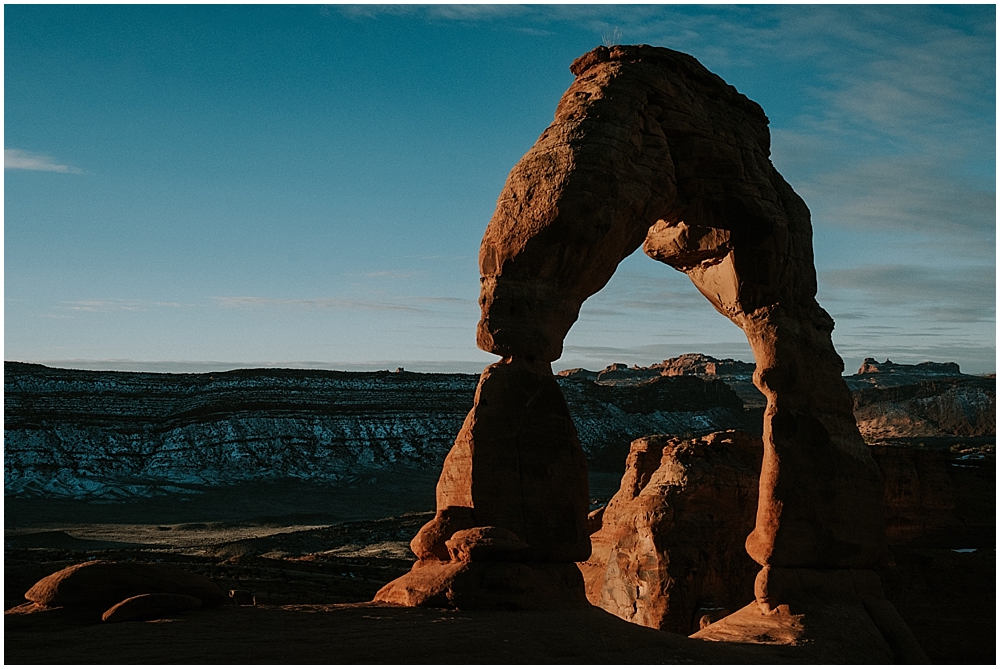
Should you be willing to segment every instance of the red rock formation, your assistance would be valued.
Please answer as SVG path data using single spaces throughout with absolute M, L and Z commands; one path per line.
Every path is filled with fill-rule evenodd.
M 929 361 L 911 365 L 894 363 L 887 359 L 884 363 L 879 363 L 875 358 L 866 358 L 859 369 L 857 375 L 870 374 L 908 374 L 932 376 L 961 376 L 959 364 L 952 362 L 938 363 Z
M 484 371 L 475 395 L 475 404 L 446 459 L 437 486 L 437 514 L 410 543 L 419 561 L 410 573 L 381 589 L 375 600 L 410 605 L 496 606 L 523 608 L 547 608 L 585 605 L 583 582 L 572 563 L 590 555 L 586 461 L 561 392 L 548 364 L 517 359 L 491 365 Z
M 152 593 L 169 593 L 185 595 L 198 598 L 206 606 L 219 606 L 227 600 L 221 590 L 208 578 L 168 566 L 141 563 L 92 561 L 71 566 L 41 579 L 25 594 L 25 598 L 46 607 L 110 605 L 138 595 Z
M 694 375 L 751 375 L 754 371 L 754 364 L 732 359 L 717 359 L 711 356 L 695 353 L 690 353 L 666 360 L 661 363 L 653 364 L 650 368 L 659 369 L 664 376 Z
M 887 538 L 891 546 L 953 548 L 995 546 L 995 457 L 968 459 L 940 450 L 884 444 L 872 446 L 874 457 L 885 480 L 884 501 L 887 513 Z
M 703 615 L 739 609 L 753 598 L 753 580 L 758 567 L 747 555 L 743 544 L 754 523 L 762 448 L 760 439 L 734 430 L 687 441 L 659 434 L 633 441 L 621 487 L 603 512 L 603 522 L 591 537 L 594 552 L 582 567 L 590 602 L 630 622 L 686 635 L 698 630 L 699 620 Z
M 913 384 L 890 387 L 870 387 L 856 390 L 854 394 L 854 413 L 860 432 L 868 442 L 905 437 L 976 437 L 996 434 L 996 380 L 970 377 L 919 381 Z
M 102 621 L 111 623 L 122 622 L 151 620 L 192 609 L 201 607 L 202 603 L 199 598 L 187 595 L 170 593 L 150 593 L 127 598 L 105 611 L 102 616 Z
M 571 465 L 573 432 L 569 418 L 553 410 L 523 431 L 526 403 L 505 398 L 526 396 L 525 387 L 545 388 L 548 363 L 561 356 L 563 339 L 578 316 L 582 302 L 606 285 L 620 261 L 642 245 L 647 255 L 686 273 L 716 309 L 743 329 L 755 355 L 755 383 L 766 396 L 763 460 L 755 528 L 745 544 L 751 557 L 764 568 L 757 588 L 761 615 L 800 598 L 788 587 L 768 588 L 770 568 L 839 570 L 874 568 L 888 559 L 878 470 L 855 425 L 852 398 L 841 376 L 843 365 L 832 344 L 833 321 L 817 303 L 808 208 L 770 163 L 768 121 L 761 108 L 685 54 L 644 45 L 594 49 L 571 64 L 576 79 L 559 103 L 553 123 L 511 171 L 479 250 L 482 316 L 476 333 L 479 347 L 504 358 L 485 372 L 475 406 L 445 465 L 438 488 L 438 510 L 470 506 L 476 524 L 507 528 L 527 543 L 536 559 L 575 559 L 587 526 L 586 508 L 579 505 L 579 465 Z M 527 439 L 553 467 L 510 467 L 523 455 L 522 439 Z M 506 367 L 518 380 L 487 394 L 490 379 Z M 429 554 L 439 556 L 442 521 L 427 531 Z M 555 384 L 548 405 L 557 405 Z M 829 583 L 848 583 L 834 574 Z
M 756 357 L 755 382 L 768 398 L 764 429 L 765 453 L 757 525 L 747 544 L 752 557 L 762 565 L 825 567 L 874 567 L 886 558 L 879 475 L 854 423 L 850 393 L 840 376 L 844 365 L 831 344 L 832 319 L 817 304 L 808 209 L 770 164 L 767 120 L 761 109 L 689 57 L 669 50 L 641 47 L 598 48 L 572 64 L 577 78 L 557 108 L 555 121 L 512 172 L 484 237 L 480 254 L 482 318 L 478 337 L 480 347 L 500 355 L 552 360 L 560 354 L 562 342 L 584 299 L 604 286 L 620 261 L 642 243 L 647 254 L 687 273 L 715 307 L 745 330 Z

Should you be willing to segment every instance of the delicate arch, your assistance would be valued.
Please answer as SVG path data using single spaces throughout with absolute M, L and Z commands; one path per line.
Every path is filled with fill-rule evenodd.
M 843 365 L 832 344 L 833 319 L 817 304 L 809 209 L 770 163 L 768 121 L 761 108 L 684 53 L 646 46 L 598 48 L 577 60 L 571 68 L 577 78 L 557 107 L 555 120 L 510 174 L 485 234 L 480 253 L 482 318 L 478 328 L 479 347 L 504 357 L 555 360 L 584 300 L 605 286 L 619 263 L 641 244 L 647 255 L 686 273 L 713 306 L 746 332 L 757 362 L 755 382 L 768 399 L 764 428 L 765 452 L 757 526 L 747 543 L 750 555 L 762 565 L 833 567 L 874 566 L 885 554 L 880 477 L 855 424 L 851 396 L 841 377 Z
M 879 474 L 854 422 L 851 396 L 842 378 L 843 364 L 832 344 L 833 321 L 815 300 L 816 282 L 808 208 L 770 163 L 768 121 L 761 108 L 686 54 L 646 45 L 595 49 L 572 63 L 576 80 L 560 100 L 554 121 L 510 173 L 482 242 L 479 347 L 503 358 L 483 371 L 473 407 L 446 461 L 437 488 L 437 515 L 410 544 L 420 560 L 411 574 L 389 585 L 378 598 L 398 603 L 437 601 L 465 590 L 498 606 L 514 605 L 495 589 L 458 584 L 477 554 L 524 564 L 557 563 L 572 569 L 522 572 L 520 592 L 561 582 L 564 592 L 579 594 L 582 584 L 571 562 L 588 556 L 586 462 L 551 366 L 584 301 L 605 286 L 621 261 L 641 245 L 647 255 L 686 273 L 713 306 L 744 330 L 756 358 L 755 384 L 765 394 L 764 451 L 756 526 L 746 543 L 750 556 L 764 567 L 757 581 L 757 601 L 765 610 L 784 601 L 794 579 L 781 576 L 783 568 L 869 568 L 881 565 L 887 555 Z

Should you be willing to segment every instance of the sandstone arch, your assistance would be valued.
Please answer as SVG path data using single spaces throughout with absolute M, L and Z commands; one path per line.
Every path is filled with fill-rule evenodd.
M 572 63 L 576 79 L 558 105 L 554 121 L 510 173 L 480 249 L 482 318 L 477 329 L 478 346 L 503 358 L 484 371 L 473 407 L 446 461 L 437 489 L 438 515 L 411 544 L 420 560 L 412 573 L 384 589 L 378 598 L 399 603 L 456 601 L 464 590 L 476 590 L 475 605 L 511 607 L 558 582 L 560 592 L 576 592 L 580 584 L 564 565 L 588 553 L 586 464 L 549 363 L 560 356 L 563 340 L 585 301 L 607 283 L 620 262 L 641 245 L 647 255 L 686 273 L 714 307 L 744 331 L 756 357 L 755 383 L 767 397 L 764 431 L 765 448 L 756 525 L 746 549 L 762 567 L 755 591 L 761 612 L 788 604 L 819 580 L 871 592 L 870 579 L 848 571 L 882 566 L 887 554 L 879 474 L 854 422 L 851 396 L 841 377 L 843 365 L 832 344 L 833 321 L 817 302 L 809 210 L 770 163 L 768 121 L 762 109 L 686 54 L 645 45 L 595 49 Z M 482 560 L 456 558 L 455 532 L 483 527 L 477 540 Z M 511 596 L 512 564 L 526 568 Z

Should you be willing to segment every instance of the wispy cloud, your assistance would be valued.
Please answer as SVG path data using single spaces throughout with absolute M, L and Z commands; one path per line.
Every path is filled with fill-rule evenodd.
M 996 196 L 994 191 L 979 187 L 967 178 L 958 178 L 941 171 L 940 162 L 922 155 L 889 157 L 864 162 L 818 176 L 808 182 L 797 185 L 797 190 L 834 225 L 868 229 L 887 228 L 906 229 L 936 236 L 943 233 L 949 236 L 961 237 L 971 232 L 976 233 L 978 243 L 983 235 L 993 236 L 995 229 Z
M 490 20 L 528 13 L 529 9 L 518 5 L 467 4 L 406 5 L 385 5 L 372 4 L 368 5 L 345 5 L 340 8 L 341 15 L 351 19 L 376 19 L 381 16 L 412 16 L 419 15 L 425 18 L 468 22 Z
M 56 159 L 46 155 L 13 148 L 4 148 L 4 166 L 5 170 L 9 169 L 56 172 L 63 173 L 80 174 L 84 172 L 79 168 L 61 163 Z
M 238 309 L 273 308 L 316 309 L 346 309 L 380 311 L 394 311 L 416 313 L 429 312 L 429 309 L 406 304 L 381 301 L 371 301 L 346 298 L 313 298 L 303 299 L 273 298 L 254 296 L 223 296 L 210 298 L 216 305 L 223 308 Z
M 931 319 L 938 322 L 989 322 L 995 320 L 995 268 L 991 266 L 941 269 L 919 266 L 886 264 L 865 266 L 823 272 L 819 278 L 824 287 L 833 289 L 833 299 L 837 299 L 836 290 L 861 294 L 861 298 L 849 295 L 841 299 L 856 305 L 869 304 L 881 307 L 903 307 L 914 317 Z
M 155 307 L 179 308 L 185 306 L 181 303 L 107 298 L 94 299 L 60 302 L 61 309 L 79 312 L 104 313 L 115 312 L 143 312 Z
M 381 271 L 364 272 L 364 276 L 371 278 L 385 278 L 406 279 L 413 278 L 423 273 L 419 272 L 401 270 L 385 270 Z
M 712 311 L 710 304 L 687 279 L 668 266 L 659 264 L 645 257 L 638 257 L 629 261 L 632 265 L 646 265 L 660 272 L 659 276 L 621 267 L 608 285 L 586 301 L 581 310 L 581 318 L 634 317 L 640 314 L 673 312 L 678 311 Z
M 991 266 L 980 266 L 943 268 L 924 266 L 881 264 L 827 271 L 820 274 L 821 302 L 832 307 L 837 326 L 833 333 L 834 343 L 851 372 L 864 357 L 890 358 L 897 362 L 914 363 L 928 360 L 961 362 L 963 369 L 972 373 L 995 370 L 995 269 Z M 851 314 L 866 314 L 868 318 L 851 318 L 836 312 L 839 304 Z

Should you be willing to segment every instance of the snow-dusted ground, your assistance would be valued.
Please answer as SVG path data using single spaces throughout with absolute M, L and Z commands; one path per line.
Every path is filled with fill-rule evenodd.
M 113 500 L 188 492 L 202 486 L 221 486 L 261 480 L 292 479 L 335 482 L 350 479 L 359 469 L 438 469 L 473 402 L 477 376 L 456 374 L 356 373 L 303 370 L 260 370 L 184 375 L 77 371 L 5 363 L 4 485 L 6 495 Z M 681 380 L 665 379 L 653 389 L 607 388 L 573 382 L 563 383 L 584 450 L 591 455 L 649 433 L 699 434 L 742 425 L 743 413 L 729 388 L 689 378 Z

